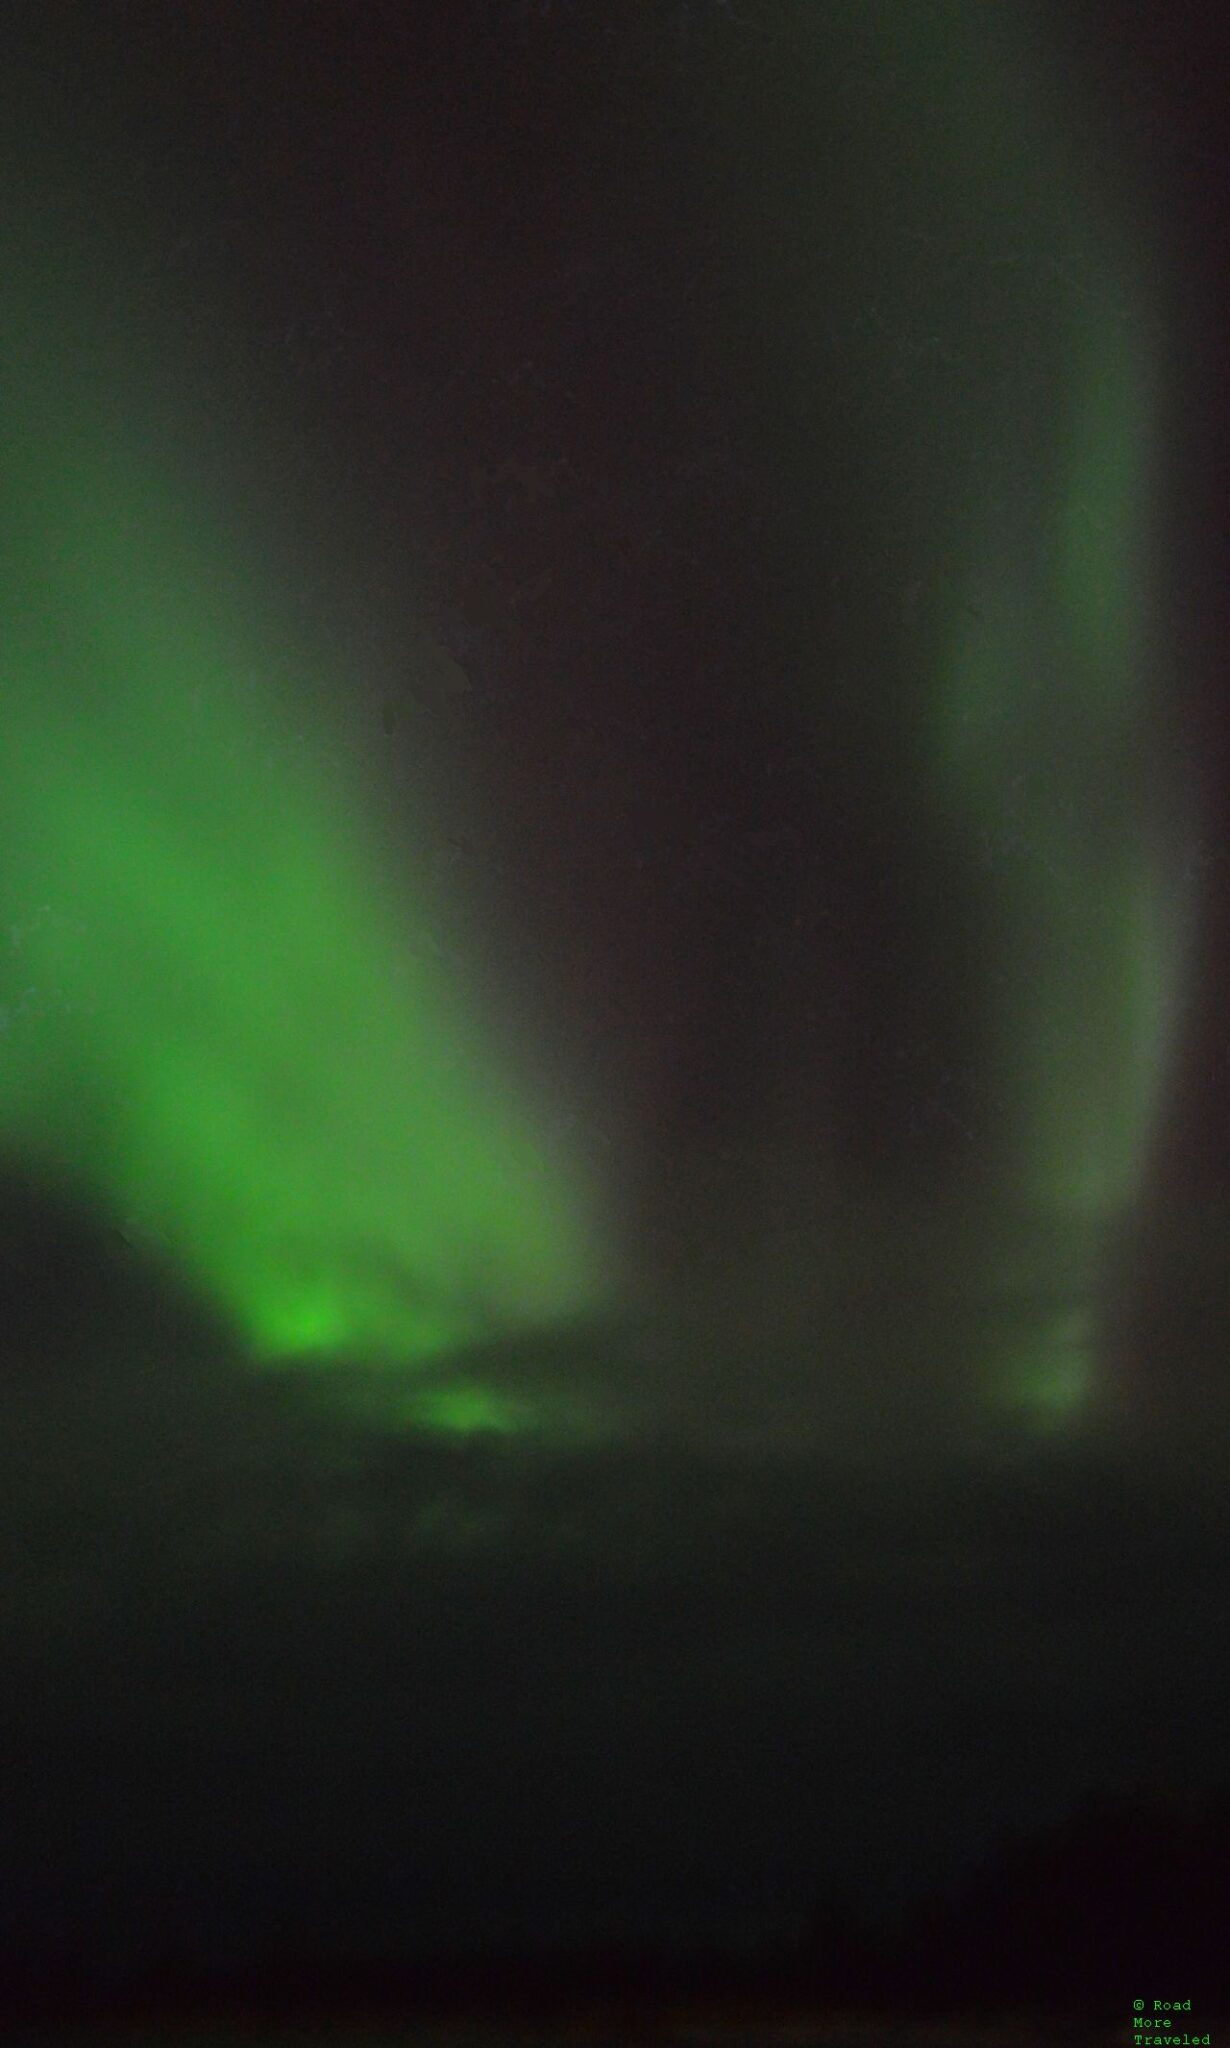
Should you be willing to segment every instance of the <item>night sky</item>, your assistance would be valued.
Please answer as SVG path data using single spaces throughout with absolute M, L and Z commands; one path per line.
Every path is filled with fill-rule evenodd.
M 834 1897 L 885 1914 L 951 1882 L 1000 1837 L 1141 1786 L 1202 1802 L 1230 1781 L 1225 1715 L 1230 1157 L 1227 590 L 1227 52 L 1197 6 L 986 7 L 980 0 L 498 0 L 233 8 L 17 6 L 6 19 L 0 306 L 0 1329 L 0 1894 L 7 1961 L 64 1957 L 116 1984 L 168 1952 L 229 1966 L 276 1949 L 362 1957 L 589 1940 L 743 1943 L 799 1936 Z

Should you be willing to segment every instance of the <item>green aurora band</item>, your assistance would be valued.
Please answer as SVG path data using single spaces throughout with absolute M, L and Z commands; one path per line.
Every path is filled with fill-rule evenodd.
M 553 1427 L 542 1397 L 502 1393 L 465 1369 L 494 1335 L 566 1329 L 614 1300 L 610 1240 L 581 1161 L 563 1156 L 546 1105 L 480 1000 L 445 972 L 416 910 L 411 872 L 380 842 L 370 796 L 315 710 L 335 685 L 271 616 L 254 549 L 194 486 L 193 463 L 165 462 L 122 345 L 49 339 L 78 332 L 82 292 L 67 276 L 20 293 L 5 285 L 4 669 L 0 694 L 0 1147 L 16 1163 L 147 1238 L 257 1362 L 326 1365 L 323 1385 L 358 1369 L 371 1417 L 453 1432 Z M 838 513 L 886 542 L 885 569 L 931 594 L 896 651 L 913 672 L 926 664 L 925 699 L 906 710 L 912 803 L 961 834 L 985 912 L 981 1041 L 997 1126 L 995 1180 L 1030 1230 L 988 1229 L 979 1255 L 1006 1296 L 1057 1233 L 1080 1245 L 1077 1283 L 1043 1328 L 1008 1317 L 977 1370 L 978 1394 L 1057 1421 L 1075 1415 L 1092 1388 L 1100 1249 L 1135 1196 L 1156 1114 L 1183 951 L 1170 876 L 1173 812 L 1147 795 L 1152 734 L 1149 562 L 1161 327 L 1128 216 L 1115 226 L 1062 142 L 1074 120 L 1044 89 L 1045 66 L 982 0 L 941 7 L 837 7 L 814 17 L 819 106 L 829 59 L 867 63 L 876 92 L 851 96 L 840 193 L 814 168 L 828 269 L 814 265 L 799 163 L 779 167 L 780 242 L 748 283 L 773 305 L 770 373 L 822 427 L 798 429 L 790 463 L 824 473 L 832 399 L 817 338 L 831 327 L 831 301 L 871 309 L 861 399 L 878 420 L 864 476 L 841 481 Z M 798 691 L 800 737 L 858 715 L 829 676 Z M 804 607 L 797 673 L 817 673 Z M 297 668 L 316 682 L 303 696 L 283 680 Z
M 832 291 L 870 313 L 862 402 L 879 420 L 868 448 L 867 504 L 887 505 L 909 622 L 881 658 L 916 690 L 901 752 L 904 801 L 933 820 L 938 843 L 960 845 L 964 883 L 976 876 L 980 1089 L 996 1134 L 989 1178 L 1007 1222 L 987 1223 L 979 1252 L 987 1293 L 1006 1305 L 983 1370 L 984 1395 L 1044 1427 L 1075 1419 L 1098 1389 L 1100 1292 L 1107 1249 L 1139 1193 L 1161 1104 L 1191 931 L 1177 854 L 1187 792 L 1167 785 L 1162 640 L 1153 570 L 1171 289 L 1126 163 L 1114 194 L 1080 152 L 1081 108 L 1066 104 L 1046 13 L 949 0 L 940 6 L 837 8 L 821 35 L 840 35 L 852 117 L 822 161 L 841 163 L 840 191 L 824 186 L 825 248 L 842 251 L 810 284 L 775 283 L 788 388 L 804 389 L 807 337 L 821 367 Z M 819 697 L 799 692 L 800 733 L 831 717 L 833 678 Z M 1050 1287 L 1057 1303 L 1025 1330 L 1019 1302 Z M 789 245 L 787 279 L 807 276 L 802 248 Z M 979 1208 L 986 1190 L 954 1197 Z M 805 622 L 798 666 L 809 665 Z
M 987 963 L 992 1080 L 1003 1117 L 1003 1173 L 1021 1211 L 1049 1219 L 1054 1241 L 1084 1247 L 1083 1299 L 1055 1309 L 1032 1334 L 1008 1337 L 994 1363 L 994 1392 L 1046 1427 L 1075 1417 L 1099 1388 L 1101 1262 L 1141 1187 L 1162 1098 L 1188 941 L 1176 858 L 1176 793 L 1164 790 L 1156 678 L 1158 655 L 1151 559 L 1158 369 L 1155 319 L 1136 267 L 1073 201 L 1073 181 L 1053 165 L 1051 224 L 1062 223 L 1056 322 L 1065 359 L 1051 437 L 1043 437 L 1045 486 L 1032 530 L 984 499 L 967 513 L 967 562 L 947 660 L 936 670 L 936 776 L 966 820 L 971 840 L 992 851 L 995 904 Z M 1015 432 L 1028 449 L 1032 423 L 1023 415 Z M 1018 161 L 1033 161 L 1023 138 Z
M 9 1164 L 69 1194 L 149 1245 L 228 1326 L 253 1361 L 340 1362 L 392 1376 L 403 1413 L 433 1429 L 509 1428 L 532 1420 L 529 1407 L 464 1384 L 425 1387 L 417 1411 L 413 1372 L 500 1332 L 573 1316 L 602 1290 L 599 1232 L 588 1222 L 583 1173 L 561 1153 L 495 1026 L 484 1032 L 416 913 L 404 866 L 365 821 L 364 791 L 336 739 L 304 728 L 309 706 L 275 683 L 297 659 L 291 634 L 275 645 L 258 570 L 228 553 L 184 485 L 167 481 L 115 347 L 40 352 L 59 287 L 9 297 L 5 344 L 4 670 L 0 706 L 4 793 L 0 848 L 0 1136 Z

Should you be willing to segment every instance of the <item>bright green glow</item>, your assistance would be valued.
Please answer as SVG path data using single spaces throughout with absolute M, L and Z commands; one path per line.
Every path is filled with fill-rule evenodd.
M 498 1054 L 434 955 L 394 852 L 379 845 L 355 774 L 296 704 L 284 674 L 305 659 L 270 631 L 258 562 L 228 566 L 220 537 L 190 517 L 191 491 L 158 482 L 155 462 L 113 423 L 119 400 L 102 364 L 54 375 L 35 352 L 7 349 L 8 465 L 0 730 L 5 786 L 0 832 L 0 1137 L 4 1150 L 155 1240 L 186 1281 L 217 1305 L 259 1359 L 341 1354 L 407 1367 L 494 1332 L 591 1304 L 603 1281 L 579 1169 L 557 1155 Z M 494 1397 L 472 1389 L 429 1396 L 416 1412 L 426 1427 L 511 1427 Z
M 548 1401 L 507 1394 L 473 1380 L 455 1358 L 445 1361 L 450 1381 L 418 1385 L 407 1375 L 392 1376 L 384 1369 L 356 1369 L 326 1361 L 322 1372 L 299 1373 L 299 1396 L 310 1402 L 323 1399 L 331 1416 L 342 1414 L 363 1426 L 390 1427 L 460 1438 L 481 1436 L 558 1438 L 561 1421 Z
M 283 1369 L 298 1399 L 312 1406 L 323 1405 L 331 1416 L 344 1415 L 364 1427 L 391 1427 L 461 1438 L 481 1436 L 544 1439 L 555 1445 L 590 1446 L 609 1443 L 620 1428 L 619 1418 L 592 1382 L 595 1359 L 583 1344 L 573 1354 L 561 1349 L 561 1333 L 569 1327 L 556 1322 L 548 1328 L 527 1326 L 513 1339 L 497 1340 L 494 1364 L 469 1347 L 452 1348 L 434 1364 L 422 1357 L 416 1374 L 394 1374 L 382 1365 L 327 1353 L 298 1356 Z M 557 1353 L 554 1372 L 534 1372 L 528 1385 L 523 1374 L 526 1361 L 537 1364 Z
M 407 1397 L 404 1408 L 407 1417 L 432 1430 L 457 1434 L 491 1433 L 516 1435 L 525 1432 L 530 1419 L 524 1404 L 504 1398 L 478 1387 L 460 1385 L 456 1387 L 425 1390 L 420 1394 Z

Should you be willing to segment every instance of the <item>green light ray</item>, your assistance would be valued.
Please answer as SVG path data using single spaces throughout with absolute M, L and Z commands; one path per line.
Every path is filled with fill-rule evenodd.
M 967 0 L 940 9 L 870 7 L 827 10 L 816 30 L 858 66 L 857 112 L 817 161 L 843 165 L 841 190 L 823 186 L 825 263 L 795 295 L 797 318 L 781 313 L 786 389 L 802 387 L 801 335 L 814 345 L 813 377 L 821 378 L 835 290 L 867 339 L 853 410 L 876 419 L 863 476 L 848 464 L 870 532 L 889 508 L 902 584 L 922 596 L 899 633 L 885 623 L 881 659 L 906 707 L 893 726 L 866 680 L 855 695 L 844 672 L 867 662 L 838 619 L 822 682 L 806 634 L 830 626 L 823 604 L 802 619 L 803 720 L 827 739 L 838 703 L 873 757 L 891 758 L 884 787 L 940 820 L 944 846 L 959 832 L 981 958 L 976 1024 L 980 1097 L 997 1129 L 977 1134 L 1009 1214 L 1038 1217 L 1043 1238 L 1087 1244 L 1084 1278 L 1061 1334 L 1040 1306 L 1033 1336 L 1006 1338 L 983 1363 L 984 1393 L 1073 1419 L 1095 1385 L 1100 1247 L 1138 1190 L 1157 1113 L 1185 954 L 1174 848 L 1157 819 L 1175 808 L 1156 755 L 1155 452 L 1166 326 L 1125 178 L 1119 207 L 1081 159 L 1082 135 L 1046 53 L 1043 9 L 1008 14 Z M 1008 1250 L 988 1225 L 982 1267 L 992 1294 Z M 808 273 L 801 244 L 782 277 Z M 818 581 L 824 589 L 824 532 L 817 527 Z M 845 234 L 834 231 L 832 207 L 849 209 Z M 815 461 L 833 467 L 832 432 Z
M 393 1376 L 497 1330 L 567 1315 L 592 1303 L 606 1285 L 601 1235 L 583 1165 L 548 1134 L 526 1077 L 433 953 L 394 854 L 370 824 L 359 779 L 278 677 L 296 657 L 290 634 L 274 659 L 259 561 L 241 561 L 115 418 L 140 416 L 140 402 L 83 373 L 84 352 L 59 370 L 10 345 L 6 365 L 6 509 L 0 534 L 6 590 L 0 709 L 5 801 L 0 819 L 0 1143 L 7 1154 L 150 1237 L 188 1283 L 228 1317 L 253 1357 L 268 1363 L 315 1353 L 385 1361 Z M 476 1389 L 438 1392 L 414 1411 L 421 1426 L 455 1431 L 501 1426 L 496 1395 Z
M 1031 523 L 984 508 L 984 542 L 975 546 L 946 672 L 937 678 L 937 766 L 984 855 L 996 900 L 989 968 L 988 1057 L 1003 1118 L 999 1167 L 1018 1200 L 1062 1230 L 1085 1232 L 1091 1251 L 1083 1304 L 990 1363 L 991 1394 L 1049 1427 L 1075 1422 L 1096 1390 L 1099 1367 L 1095 1299 L 1102 1247 L 1139 1187 L 1161 1089 L 1177 980 L 1184 968 L 1171 856 L 1153 829 L 1157 769 L 1151 691 L 1151 452 L 1156 405 L 1151 308 L 1069 192 L 1062 247 L 1065 303 L 1053 422 L 1019 421 L 1023 439 L 1036 424 L 1035 462 L 1046 454 L 1050 485 Z

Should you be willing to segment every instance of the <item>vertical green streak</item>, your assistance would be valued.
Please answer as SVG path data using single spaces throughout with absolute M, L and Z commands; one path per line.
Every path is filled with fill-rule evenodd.
M 1009 474 L 1025 475 L 1031 430 L 1049 483 L 1034 523 L 984 510 L 991 543 L 974 546 L 937 696 L 937 766 L 983 863 L 989 911 L 987 1032 L 993 1095 L 1002 1116 L 998 1166 L 1014 1203 L 1085 1246 L 1086 1300 L 1006 1347 L 992 1375 L 999 1394 L 1043 1420 L 1057 1421 L 1080 1409 L 1095 1375 L 1096 1297 L 1102 1246 L 1139 1186 L 1164 1071 L 1168 1021 L 1183 960 L 1172 856 L 1160 835 L 1155 693 L 1151 686 L 1150 465 L 1155 377 L 1142 302 L 1115 280 L 1113 260 L 1089 234 L 1078 287 L 1064 286 L 1067 351 L 1054 370 L 1055 416 L 1050 423 L 1018 422 L 1025 453 L 1011 456 Z
M 878 5 L 816 11 L 814 52 L 798 47 L 816 77 L 814 247 L 783 241 L 784 270 L 765 274 L 781 305 L 782 388 L 823 393 L 824 437 L 814 440 L 810 545 L 821 592 L 799 634 L 805 721 L 827 746 L 850 730 L 881 774 L 867 844 L 918 829 L 922 864 L 932 829 L 960 896 L 953 922 L 978 950 L 977 976 L 961 966 L 978 1082 L 971 1094 L 968 1184 L 957 1151 L 936 1203 L 983 1204 L 989 1171 L 1003 1215 L 984 1230 L 982 1274 L 967 1284 L 1007 1303 L 981 1379 L 992 1392 L 1055 1417 L 1075 1412 L 1092 1383 L 1101 1246 L 1138 1187 L 1156 1108 L 1182 955 L 1156 733 L 1153 461 L 1163 330 L 1129 204 L 1095 188 L 1059 64 L 1048 75 L 1044 13 L 956 0 L 935 7 Z M 883 565 L 882 616 L 865 603 L 850 627 L 830 543 L 853 518 Z M 1053 1244 L 1062 1290 L 1041 1266 L 1026 1282 L 1011 1244 L 1016 1216 L 1020 1244 Z M 850 387 L 831 388 L 836 323 L 864 344 Z M 835 119 L 825 94 L 832 75 L 844 84 Z M 842 406 L 862 425 L 843 441 Z M 850 550 L 849 585 L 864 572 Z
M 1148 1131 L 1172 976 L 1165 881 L 1151 827 L 1147 526 L 1148 377 L 1142 347 L 1120 314 L 1100 313 L 1096 302 L 1079 312 L 1048 533 L 1008 532 L 969 574 L 952 657 L 939 696 L 940 773 L 967 818 L 997 898 L 989 981 L 994 995 L 992 1029 L 1008 1117 L 1003 1165 L 1022 1201 L 1085 1224 L 1106 1218 L 1131 1197 Z

